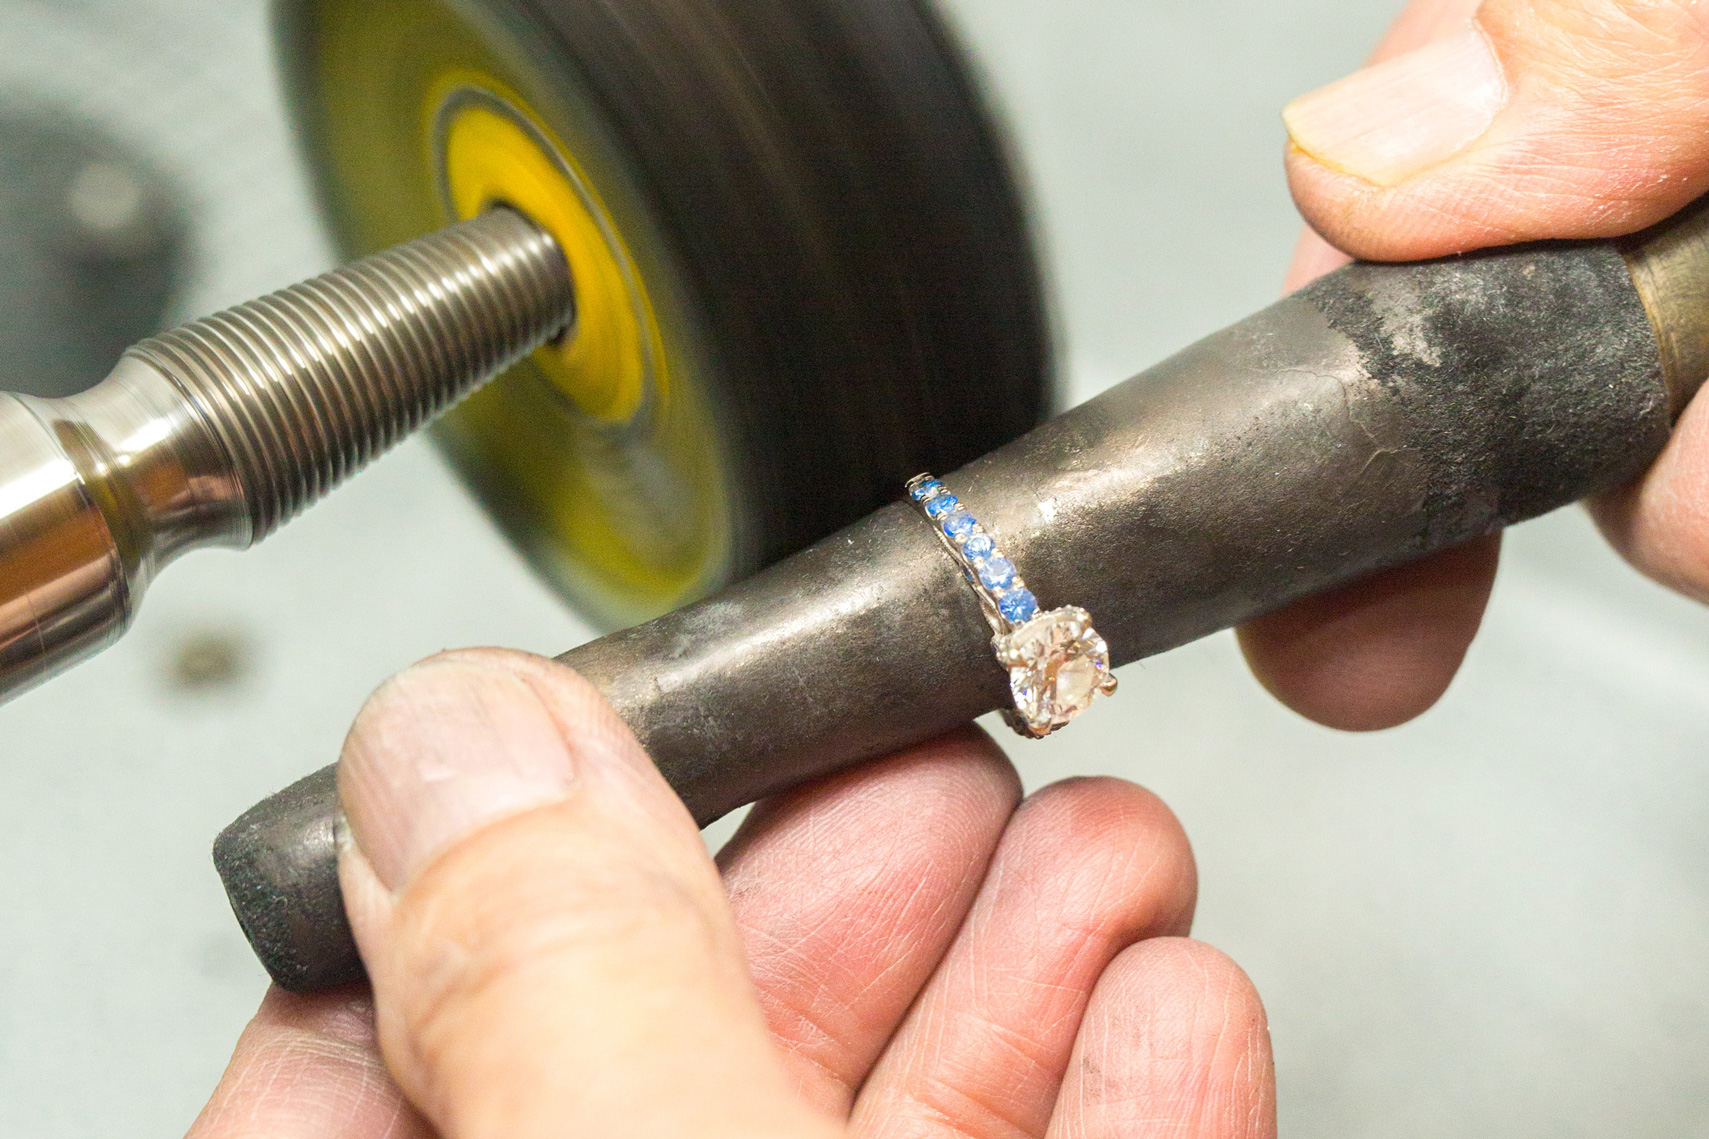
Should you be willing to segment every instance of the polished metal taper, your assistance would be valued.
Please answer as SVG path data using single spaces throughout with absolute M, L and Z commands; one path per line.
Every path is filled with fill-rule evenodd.
M 565 257 L 552 239 L 518 213 L 498 207 L 479 217 L 133 346 L 108 378 L 85 393 L 57 400 L 0 393 L 0 701 L 114 643 L 126 629 L 148 584 L 166 563 L 198 545 L 248 548 L 387 448 L 530 350 L 564 331 L 573 319 L 573 287 Z

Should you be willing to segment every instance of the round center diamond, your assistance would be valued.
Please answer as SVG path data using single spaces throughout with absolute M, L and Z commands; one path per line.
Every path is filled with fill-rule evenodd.
M 1089 706 L 1095 695 L 1112 693 L 1117 683 L 1110 671 L 1107 645 L 1093 629 L 1087 611 L 1071 606 L 1044 612 L 1003 637 L 996 638 L 995 647 L 1000 660 L 1010 669 L 1011 687 L 1017 711 L 1033 735 L 1044 735 L 1062 726 Z

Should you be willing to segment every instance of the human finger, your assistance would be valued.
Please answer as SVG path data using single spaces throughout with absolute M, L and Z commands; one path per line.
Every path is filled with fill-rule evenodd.
M 858 1087 L 958 930 L 1020 793 L 1019 778 L 994 741 L 971 726 L 877 763 L 841 774 L 757 805 L 718 858 L 758 996 L 798 1094 L 830 1115 L 845 1117 Z
M 1606 236 L 1629 232 L 1674 212 L 1709 186 L 1709 20 L 1698 6 L 1662 0 L 1488 0 L 1480 5 L 1422 0 L 1404 14 L 1371 67 L 1289 105 L 1289 182 L 1308 221 L 1337 245 L 1369 258 L 1411 258 L 1530 238 Z M 1446 686 L 1476 628 L 1494 571 L 1493 549 L 1475 559 L 1453 552 L 1299 604 L 1241 630 L 1241 644 L 1260 679 L 1287 704 L 1313 718 L 1338 727 L 1389 727 L 1428 707 Z M 1700 519 L 1702 445 L 1684 425 L 1653 474 L 1595 507 L 1604 531 L 1638 568 L 1695 596 L 1704 597 L 1709 526 Z M 1388 608 L 1410 593 L 1420 600 L 1411 620 L 1392 630 L 1359 607 L 1372 597 Z M 1293 284 L 1334 263 L 1325 241 L 1306 238 L 1289 278 Z M 1359 683 L 1380 667 L 1388 679 Z
M 949 951 L 880 1059 L 856 1100 L 850 1128 L 855 1136 L 954 1136 L 960 1139 L 1044 1133 L 1088 998 L 1108 963 L 1128 945 L 1151 937 L 1186 933 L 1191 921 L 1197 885 L 1191 851 L 1177 821 L 1159 799 L 1139 787 L 1115 779 L 1081 779 L 1053 785 L 1029 798 L 1013 816 L 971 910 Z
M 1418 49 L 1455 31 L 1471 18 L 1481 0 L 1413 0 L 1398 15 L 1366 61 L 1367 67 Z M 1301 233 L 1283 285 L 1283 292 L 1288 293 L 1353 260 L 1348 254 L 1337 248 L 1307 225 Z
M 1686 0 L 1487 0 L 1450 32 L 1295 100 L 1283 112 L 1290 139 L 1286 166 L 1294 198 L 1312 226 L 1338 248 L 1371 260 L 1411 260 L 1532 239 L 1606 237 L 1629 233 L 1663 219 L 1709 189 L 1709 9 Z
M 341 878 L 354 931 L 375 990 L 379 1036 L 389 1068 L 415 1105 L 446 1139 L 531 1139 L 570 1132 L 610 1137 L 829 1136 L 837 1129 L 793 1096 L 744 968 L 740 944 L 720 883 L 693 822 L 624 724 L 590 684 L 562 665 L 526 654 L 486 650 L 442 655 L 384 685 L 358 716 L 340 761 L 339 783 L 351 836 L 341 855 Z
M 384 1068 L 374 1035 L 372 999 L 365 985 L 300 996 L 273 987 L 241 1037 L 218 1087 L 188 1133 L 188 1139 L 321 1139 L 332 1134 L 344 1139 L 432 1139 L 432 1133 Z
M 1133 1136 L 1174 1136 L 1183 1139 L 1273 1139 L 1276 1133 L 1275 1080 L 1268 1029 L 1262 1005 L 1249 979 L 1230 959 L 1208 945 L 1183 938 L 1158 938 L 1129 947 L 1108 966 L 1091 996 L 1046 1139 L 1128 1139 Z
M 1296 603 L 1240 629 L 1240 645 L 1256 676 L 1274 696 L 1297 712 L 1326 725 L 1347 730 L 1383 729 L 1403 722 L 1430 708 L 1447 688 L 1479 626 L 1496 567 L 1496 552 L 1491 542 L 1464 550 L 1448 551 Z M 1367 67 L 1416 51 L 1465 27 L 1480 0 L 1413 0 L 1395 20 L 1370 57 Z M 1352 259 L 1309 226 L 1302 231 L 1283 285 L 1289 293 Z
M 1699 393 L 1682 415 L 1661 455 L 1646 473 L 1630 485 L 1592 502 L 1592 512 L 1602 532 L 1625 558 L 1646 575 L 1700 601 L 1709 603 L 1709 399 Z
M 1236 636 L 1249 666 L 1266 689 L 1298 713 L 1332 728 L 1357 731 L 1386 729 L 1413 718 L 1434 706 L 1449 686 L 1479 628 L 1498 566 L 1500 536 L 1491 535 L 1294 603 L 1240 626 Z

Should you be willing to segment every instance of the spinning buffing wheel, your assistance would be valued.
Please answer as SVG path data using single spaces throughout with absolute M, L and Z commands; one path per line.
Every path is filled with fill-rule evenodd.
M 942 27 L 918 0 L 286 0 L 278 6 L 288 88 L 336 237 L 349 257 L 388 247 L 503 201 L 522 210 L 555 236 L 570 259 L 577 299 L 574 327 L 443 420 L 439 436 L 468 482 L 541 571 L 599 621 L 623 625 L 682 605 L 896 499 L 904 479 L 922 470 L 951 470 L 1032 427 L 1046 408 L 1050 356 L 1038 276 L 1023 213 L 997 138 Z

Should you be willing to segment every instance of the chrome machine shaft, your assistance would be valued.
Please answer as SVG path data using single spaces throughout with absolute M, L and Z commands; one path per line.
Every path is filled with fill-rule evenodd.
M 516 212 L 498 207 L 476 218 L 131 347 L 108 378 L 87 392 L 59 400 L 0 393 L 0 701 L 111 645 L 126 628 L 147 585 L 165 564 L 198 545 L 248 548 L 390 446 L 533 348 L 563 331 L 573 317 L 573 289 L 565 257 L 552 239 Z

